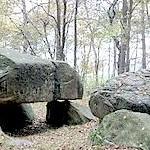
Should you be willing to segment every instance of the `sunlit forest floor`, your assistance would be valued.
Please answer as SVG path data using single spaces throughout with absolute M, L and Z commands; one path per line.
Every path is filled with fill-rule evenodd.
M 8 149 L 15 150 L 99 150 L 97 149 L 106 150 L 132 150 L 134 149 L 121 148 L 117 147 L 117 146 L 109 148 L 104 147 L 100 148 L 96 146 L 92 146 L 89 141 L 88 138 L 90 130 L 95 126 L 97 122 L 96 121 L 92 121 L 82 125 L 70 126 L 64 126 L 60 128 L 52 128 L 45 124 L 46 107 L 46 103 L 38 103 L 34 104 L 31 104 L 33 108 L 36 118 L 34 124 L 29 126 L 18 132 L 13 135 L 14 143 L 13 143 L 9 146 L 4 144 L 3 146 L 0 146 L 0 150 L 10 150 Z M 83 105 L 87 105 L 87 100 L 83 101 L 75 101 Z M 18 138 L 22 142 L 21 145 L 19 140 L 17 144 L 17 142 Z

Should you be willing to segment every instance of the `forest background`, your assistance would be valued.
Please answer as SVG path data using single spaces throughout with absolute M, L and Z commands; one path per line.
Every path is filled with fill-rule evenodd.
M 36 56 L 49 59 L 62 60 L 67 62 L 79 72 L 85 89 L 85 94 L 89 94 L 93 88 L 99 85 L 104 84 L 106 80 L 125 72 L 134 71 L 144 68 L 148 68 L 150 65 L 150 34 L 149 36 L 150 28 L 150 0 L 0 0 L 0 48 L 6 48 L 20 51 L 24 53 L 29 53 Z

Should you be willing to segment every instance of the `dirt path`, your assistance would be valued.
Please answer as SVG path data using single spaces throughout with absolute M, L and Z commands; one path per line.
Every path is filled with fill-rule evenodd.
M 69 126 L 64 126 L 56 129 L 49 126 L 45 124 L 46 108 L 46 103 L 38 103 L 36 104 L 32 104 L 33 109 L 36 117 L 34 124 L 27 127 L 20 131 L 15 133 L 12 138 L 12 142 L 9 143 L 10 145 L 0 147 L 0 150 L 5 150 L 9 149 L 14 150 L 21 150 L 19 149 L 28 150 L 81 150 L 88 150 L 92 149 L 87 139 L 88 139 L 89 133 L 91 129 L 91 127 L 97 122 L 93 121 L 89 122 L 83 125 Z
M 46 103 L 38 103 L 36 104 L 32 104 L 33 109 L 36 116 L 36 118 L 34 124 L 29 126 L 13 135 L 17 137 L 11 137 L 11 139 L 9 139 L 9 143 L 3 145 L 2 146 L 0 142 L 0 150 L 98 150 L 99 148 L 91 145 L 88 139 L 89 133 L 92 128 L 96 125 L 96 121 L 92 121 L 82 125 L 70 126 L 64 126 L 60 128 L 55 129 L 50 127 L 51 126 L 46 125 L 45 121 L 46 109 Z M 125 148 L 114 147 L 112 148 L 101 148 L 104 150 L 128 150 Z M 127 149 L 130 150 L 132 149 Z

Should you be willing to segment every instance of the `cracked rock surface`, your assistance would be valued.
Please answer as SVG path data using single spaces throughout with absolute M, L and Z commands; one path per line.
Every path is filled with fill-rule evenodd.
M 59 61 L 52 61 L 44 59 L 41 59 L 32 55 L 24 54 L 11 50 L 4 49 L 0 50 L 0 103 L 16 102 L 17 103 L 44 102 L 49 102 L 55 99 L 62 99 L 60 100 L 68 99 L 73 100 L 82 98 L 83 88 L 82 90 L 82 85 L 80 81 L 79 76 L 75 70 L 70 67 L 67 63 Z

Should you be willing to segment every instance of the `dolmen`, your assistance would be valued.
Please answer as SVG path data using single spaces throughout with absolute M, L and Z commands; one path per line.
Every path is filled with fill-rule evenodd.
M 66 63 L 62 61 L 56 61 L 43 59 L 27 54 L 21 53 L 17 51 L 8 49 L 1 49 L 0 52 L 0 125 L 3 130 L 13 130 L 17 127 L 21 127 L 28 122 L 32 123 L 33 117 L 33 113 L 31 107 L 27 103 L 43 102 L 47 102 L 47 109 L 46 120 L 48 124 L 59 126 L 63 124 L 64 121 L 67 125 L 70 122 L 75 124 L 78 123 L 85 122 L 89 119 L 81 114 L 79 110 L 72 105 L 69 100 L 82 99 L 83 92 L 83 88 L 78 73 Z M 74 112 L 78 118 L 78 119 L 72 117 L 75 115 L 67 115 L 70 113 L 69 110 L 73 110 L 71 114 Z

